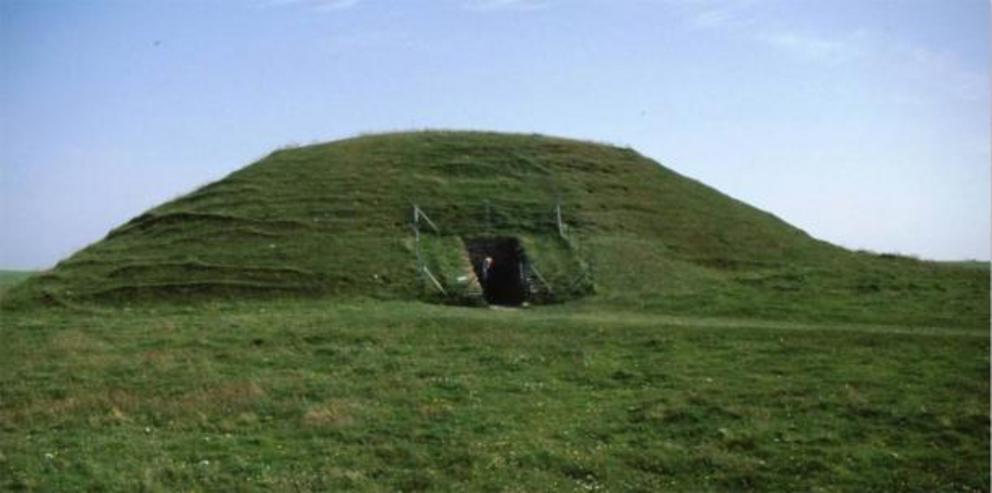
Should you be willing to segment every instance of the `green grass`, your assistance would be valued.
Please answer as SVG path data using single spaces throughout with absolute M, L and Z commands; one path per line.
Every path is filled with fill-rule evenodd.
M 989 487 L 989 334 L 985 329 L 779 322 L 741 319 L 679 317 L 617 311 L 578 311 L 563 306 L 513 310 L 472 309 L 412 303 L 295 301 L 99 309 L 91 312 L 44 311 L 4 313 L 0 356 L 0 490 L 99 491 L 660 491 L 987 491 Z
M 10 274 L 0 276 L 0 489 L 39 491 L 709 491 L 989 491 L 989 267 L 979 262 L 931 262 L 894 255 L 848 251 L 815 239 L 771 215 L 675 173 L 628 149 L 548 137 L 471 132 L 418 132 L 363 137 L 277 152 L 227 177 L 134 218 L 58 265 L 16 284 Z M 450 307 L 480 303 L 463 246 L 466 239 L 483 235 L 516 236 L 549 285 L 538 289 L 527 311 Z M 410 222 L 414 202 L 441 228 L 437 233 L 423 229 L 418 248 Z M 449 295 L 417 272 L 418 253 Z M 562 203 L 567 235 L 560 237 L 552 208 Z
M 22 271 L 0 270 L 0 299 L 2 299 L 5 293 L 12 287 L 34 274 L 32 271 Z
M 989 271 L 967 264 L 927 262 L 904 257 L 849 251 L 817 240 L 777 218 L 680 175 L 628 149 L 537 135 L 431 131 L 367 136 L 277 152 L 214 183 L 144 213 L 50 270 L 18 286 L 4 300 L 8 308 L 41 304 L 70 306 L 240 299 L 375 297 L 384 300 L 427 300 L 445 303 L 479 303 L 478 289 L 457 280 L 466 275 L 462 240 L 477 235 L 510 235 L 520 237 L 532 262 L 552 284 L 534 302 L 555 302 L 583 298 L 596 307 L 708 316 L 753 316 L 778 319 L 883 323 L 988 326 Z M 411 223 L 412 203 L 418 204 L 441 229 L 438 235 L 424 228 L 425 260 L 450 296 L 445 297 L 418 272 Z M 553 208 L 561 202 L 568 240 L 559 239 Z
M 941 263 L 948 265 L 964 268 L 973 269 L 988 272 L 990 269 L 990 262 L 986 261 L 970 260 L 964 261 L 946 261 Z

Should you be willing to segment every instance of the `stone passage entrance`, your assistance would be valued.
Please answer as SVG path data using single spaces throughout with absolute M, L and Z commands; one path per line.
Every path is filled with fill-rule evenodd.
M 524 267 L 525 256 L 519 240 L 513 237 L 479 237 L 465 240 L 473 268 L 482 287 L 485 299 L 489 304 L 517 306 L 526 301 L 528 292 Z

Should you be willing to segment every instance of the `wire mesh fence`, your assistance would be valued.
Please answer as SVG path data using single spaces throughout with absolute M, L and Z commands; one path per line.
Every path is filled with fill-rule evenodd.
M 425 252 L 424 243 L 428 238 L 509 235 L 528 233 L 542 238 L 559 237 L 557 249 L 570 252 L 564 256 L 571 259 L 565 271 L 559 272 L 563 266 L 556 266 L 554 279 L 550 280 L 537 265 L 533 257 L 523 262 L 521 274 L 527 278 L 533 301 L 544 303 L 560 301 L 590 293 L 594 289 L 588 267 L 579 255 L 575 239 L 569 235 L 562 204 L 506 202 L 488 200 L 474 204 L 455 204 L 447 203 L 433 207 L 430 202 L 411 203 L 410 215 L 413 234 L 417 273 L 430 296 L 444 299 L 452 297 L 445 285 L 450 272 L 434 271 L 439 268 L 429 257 L 438 254 Z M 465 273 L 458 273 L 457 279 L 472 277 L 473 266 L 469 264 Z
M 504 231 L 523 231 L 536 233 L 566 235 L 567 227 L 564 217 L 563 206 L 559 203 L 528 203 L 487 200 L 478 203 L 446 204 L 433 204 L 429 202 L 418 202 L 412 205 L 414 224 L 424 232 L 432 231 L 441 234 L 454 231 L 461 235 L 472 234 L 498 233 Z

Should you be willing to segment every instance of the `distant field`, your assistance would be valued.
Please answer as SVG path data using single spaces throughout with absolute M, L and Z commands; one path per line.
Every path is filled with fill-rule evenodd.
M 930 327 L 796 323 L 665 316 L 601 310 L 576 313 L 568 306 L 515 310 L 453 308 L 412 303 L 330 303 L 304 301 L 110 309 L 76 313 L 49 310 L 4 313 L 0 357 L 0 490 L 247 491 L 989 491 L 989 336 L 987 327 Z
M 986 271 L 990 271 L 990 262 L 984 261 L 970 260 L 968 261 L 951 261 L 939 262 L 942 264 L 977 270 Z
M 30 276 L 34 272 L 30 271 L 20 271 L 0 270 L 0 298 L 2 298 L 4 293 L 12 286 L 20 282 Z

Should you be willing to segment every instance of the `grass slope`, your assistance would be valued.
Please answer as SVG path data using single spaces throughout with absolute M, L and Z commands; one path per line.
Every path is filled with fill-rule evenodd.
M 98 310 L 90 314 L 57 310 L 6 314 L 0 336 L 0 490 L 58 491 L 989 491 L 989 337 L 986 329 L 936 329 L 686 318 L 614 311 L 579 313 L 561 306 L 516 310 L 483 310 L 397 302 L 338 303 L 296 301 Z
M 133 303 L 144 300 L 178 299 L 183 301 L 251 297 L 370 297 L 468 302 L 475 292 L 455 281 L 467 273 L 460 245 L 465 236 L 504 233 L 520 237 L 559 301 L 595 294 L 584 301 L 593 309 L 612 307 L 685 314 L 967 326 L 986 325 L 989 315 L 989 270 L 848 251 L 817 240 L 772 216 L 680 175 L 628 149 L 551 137 L 473 132 L 416 132 L 361 137 L 277 152 L 217 182 L 144 213 L 87 248 L 13 290 L 6 300 L 7 309 L 39 303 L 60 305 Z M 411 223 L 411 203 L 417 203 L 442 229 L 437 237 L 425 230 L 427 261 L 452 296 L 445 300 L 417 272 Z M 559 239 L 552 209 L 560 201 L 568 228 L 568 241 Z

